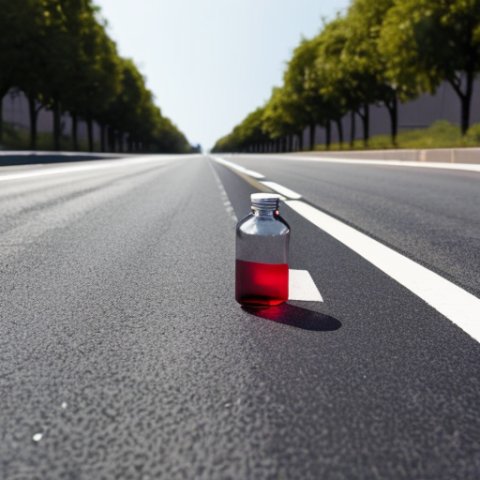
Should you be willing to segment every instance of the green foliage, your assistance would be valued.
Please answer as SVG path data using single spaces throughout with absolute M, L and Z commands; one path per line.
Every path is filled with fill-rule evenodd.
M 458 127 L 444 120 L 435 122 L 428 128 L 405 131 L 398 134 L 397 143 L 397 147 L 405 149 L 455 148 L 474 147 L 480 147 L 480 124 L 476 124 L 471 126 L 466 136 L 463 137 Z M 387 149 L 391 148 L 390 136 L 386 135 L 378 135 L 372 137 L 368 147 L 369 150 Z M 353 146 L 353 150 L 361 150 L 365 148 L 362 141 L 356 141 Z M 331 150 L 341 150 L 341 146 L 337 144 L 331 146 Z M 317 150 L 324 150 L 323 146 L 318 146 Z
M 308 126 L 321 125 L 330 130 L 330 122 L 338 122 L 350 110 L 362 118 L 365 145 L 368 140 L 369 104 L 384 105 L 388 110 L 391 122 L 391 134 L 386 143 L 396 145 L 398 101 L 407 101 L 424 92 L 433 92 L 442 81 L 448 81 L 457 93 L 462 109 L 461 133 L 466 134 L 469 124 L 469 115 L 475 75 L 480 71 L 480 0 L 353 0 L 347 12 L 324 24 L 319 34 L 310 39 L 303 39 L 294 51 L 285 71 L 282 85 L 273 89 L 270 99 L 266 103 L 260 128 L 266 136 L 262 145 L 257 137 L 251 138 L 246 135 L 241 123 L 228 135 L 217 142 L 215 148 L 234 150 L 259 151 L 283 144 L 285 139 L 301 132 Z
M 381 50 L 390 60 L 387 69 L 389 76 L 401 86 L 407 85 L 418 92 L 427 91 L 433 92 L 444 79 L 450 83 L 460 99 L 462 111 L 462 133 L 466 133 L 469 125 L 469 116 L 474 77 L 480 69 L 480 0 L 403 0 L 396 3 L 387 13 L 381 30 Z
M 244 119 L 242 123 L 234 127 L 232 132 L 218 140 L 212 150 L 217 152 L 236 151 L 241 151 L 247 149 L 249 145 L 262 143 L 268 140 L 268 136 L 263 132 L 263 117 L 265 112 L 265 108 L 258 108 Z
M 171 121 L 162 116 L 159 108 L 155 106 L 152 93 L 147 89 L 145 79 L 140 73 L 132 60 L 120 58 L 116 46 L 106 33 L 104 22 L 100 19 L 98 8 L 89 0 L 0 0 L 0 99 L 13 87 L 21 89 L 29 98 L 31 109 L 32 137 L 36 137 L 35 124 L 39 107 L 52 109 L 58 127 L 55 132 L 57 148 L 61 142 L 59 125 L 61 112 L 68 112 L 87 121 L 89 125 L 94 121 L 109 129 L 126 135 L 131 149 L 135 145 L 149 151 L 188 151 L 190 147 L 184 136 Z
M 466 142 L 469 144 L 476 146 L 480 146 L 480 124 L 473 124 L 469 129 L 465 137 Z

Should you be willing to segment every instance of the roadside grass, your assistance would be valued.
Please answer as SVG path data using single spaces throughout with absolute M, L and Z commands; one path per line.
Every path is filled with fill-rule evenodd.
M 343 146 L 338 143 L 332 144 L 330 150 L 372 150 L 397 148 L 402 149 L 416 149 L 449 148 L 476 147 L 480 146 L 480 124 L 475 124 L 470 127 L 465 137 L 462 137 L 459 127 L 446 121 L 442 120 L 433 123 L 429 128 L 413 130 L 399 132 L 397 139 L 397 146 L 392 146 L 390 135 L 380 135 L 372 136 L 369 140 L 368 147 L 365 147 L 362 140 L 356 140 L 351 149 L 349 142 L 344 142 Z M 326 151 L 325 145 L 316 145 L 315 150 Z
M 0 150 L 30 150 L 30 135 L 28 129 L 17 127 L 11 124 L 5 122 L 3 125 L 3 141 L 0 146 Z M 54 150 L 53 134 L 49 132 L 37 132 L 37 150 L 50 151 Z M 71 138 L 66 135 L 62 135 L 60 139 L 60 150 L 65 151 L 72 151 L 73 149 Z M 78 151 L 88 152 L 88 141 L 79 137 L 78 142 Z M 100 145 L 94 142 L 94 151 L 99 151 Z

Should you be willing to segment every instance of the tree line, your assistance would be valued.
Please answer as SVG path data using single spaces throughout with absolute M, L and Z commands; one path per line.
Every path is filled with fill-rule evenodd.
M 146 86 L 145 79 L 131 59 L 120 57 L 115 43 L 106 32 L 106 24 L 92 0 L 0 0 L 0 100 L 13 88 L 21 90 L 27 98 L 30 122 L 30 147 L 35 150 L 37 141 L 37 117 L 41 109 L 51 110 L 53 118 L 53 141 L 55 149 L 60 149 L 62 115 L 68 112 L 71 117 L 71 149 L 78 150 L 79 146 L 77 130 L 79 119 L 86 122 L 89 151 L 94 149 L 94 122 L 99 125 L 101 151 L 117 151 L 126 147 L 127 151 L 175 152 L 189 151 L 190 147 L 184 135 L 161 111 L 155 104 L 153 94 Z M 3 132 L 2 112 L 0 104 L 0 145 Z
M 313 150 L 315 143 L 315 129 L 318 124 L 326 130 L 326 149 L 330 148 L 332 128 L 336 128 L 340 145 L 348 140 L 352 147 L 355 137 L 355 119 L 360 118 L 364 145 L 368 146 L 370 105 L 383 105 L 388 110 L 392 145 L 396 146 L 398 123 L 398 104 L 415 98 L 425 92 L 434 93 L 442 82 L 447 81 L 456 93 L 461 113 L 461 131 L 464 136 L 469 127 L 474 81 L 480 69 L 480 0 L 353 0 L 346 12 L 325 24 L 319 34 L 309 39 L 303 39 L 294 51 L 284 73 L 282 86 L 273 88 L 269 101 L 250 114 L 227 135 L 216 142 L 213 151 L 291 151 L 296 137 L 299 150 L 303 149 L 303 132 L 309 127 L 309 147 Z M 342 118 L 351 116 L 350 139 L 344 139 Z

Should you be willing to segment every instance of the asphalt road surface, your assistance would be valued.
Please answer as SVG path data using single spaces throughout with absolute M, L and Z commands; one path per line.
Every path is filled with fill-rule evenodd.
M 239 219 L 249 211 L 249 196 L 259 184 L 230 168 L 202 156 L 163 156 L 39 166 L 0 168 L 0 473 L 2 479 L 345 479 L 480 479 L 480 346 L 476 340 L 430 305 L 361 256 L 284 205 L 281 212 L 292 227 L 291 268 L 309 270 L 325 302 L 290 302 L 286 306 L 250 313 L 234 302 L 234 212 Z M 311 162 L 296 160 L 236 156 L 229 159 L 301 194 L 308 202 L 424 266 L 476 297 L 480 295 L 480 173 Z

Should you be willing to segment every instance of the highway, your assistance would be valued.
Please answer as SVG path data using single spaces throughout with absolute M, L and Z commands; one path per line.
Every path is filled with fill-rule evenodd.
M 479 344 L 480 248 L 480 174 L 473 171 L 316 161 L 300 157 L 260 155 L 171 156 L 167 155 L 0 168 L 0 478 L 11 479 L 338 479 L 478 479 L 480 470 L 480 348 Z M 290 268 L 308 270 L 322 295 L 323 302 L 290 301 L 287 305 L 255 312 L 242 309 L 234 300 L 234 220 L 249 213 L 249 193 L 278 189 L 279 184 L 288 190 L 280 211 L 292 228 Z M 322 211 L 328 218 L 330 233 L 319 227 Z M 423 289 L 422 278 L 432 279 L 429 291 Z M 405 272 L 418 272 L 418 278 L 405 278 Z

